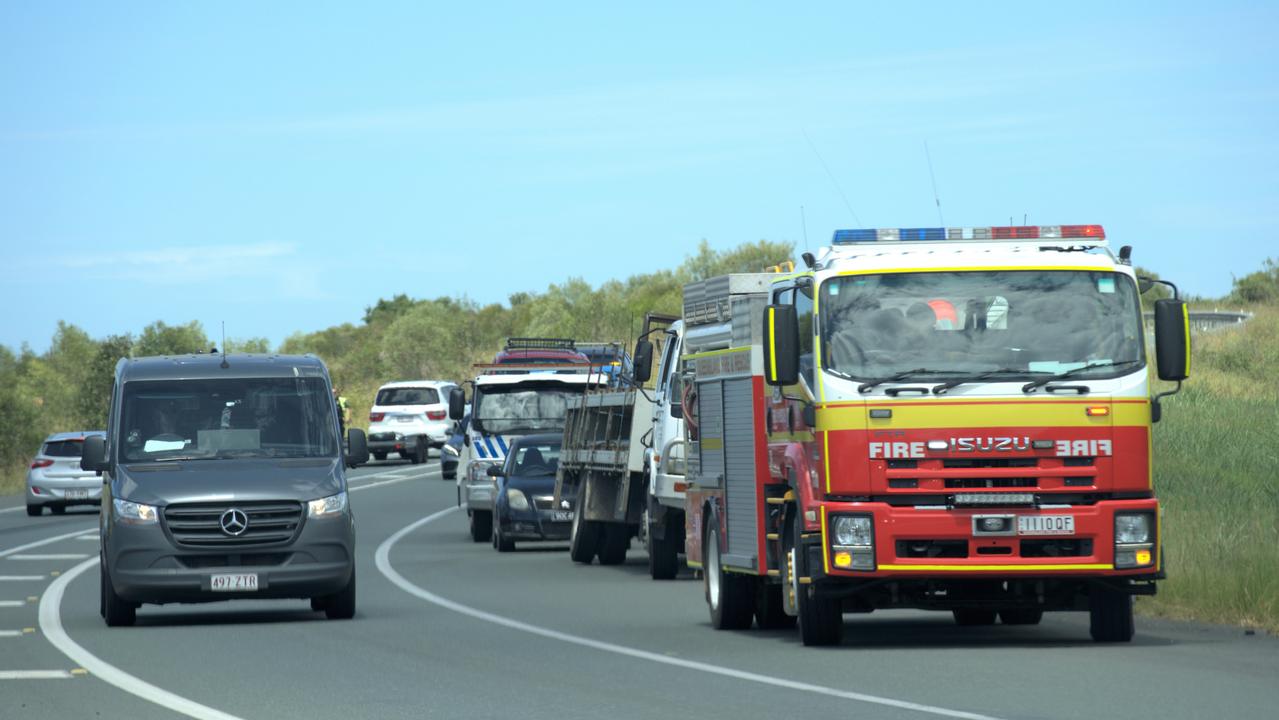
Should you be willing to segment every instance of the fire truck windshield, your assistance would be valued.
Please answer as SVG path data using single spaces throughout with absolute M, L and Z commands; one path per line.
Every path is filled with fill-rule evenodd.
M 941 271 L 839 276 L 825 281 L 820 290 L 821 365 L 825 371 L 852 378 L 881 378 L 923 367 L 930 368 L 930 380 L 941 372 L 962 375 L 999 370 L 998 380 L 1017 379 L 1020 370 L 1030 379 L 1096 365 L 1098 369 L 1073 372 L 1072 377 L 1104 378 L 1129 373 L 1145 361 L 1136 284 L 1125 274 L 1101 271 L 1053 270 L 1011 270 L 1007 271 Z

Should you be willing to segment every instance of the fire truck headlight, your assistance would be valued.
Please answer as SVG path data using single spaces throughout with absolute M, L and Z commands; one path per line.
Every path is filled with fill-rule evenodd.
M 836 516 L 834 520 L 834 543 L 841 546 L 857 546 L 868 547 L 873 545 L 873 529 L 871 516 L 857 515 L 855 516 Z
M 1115 516 L 1115 544 L 1137 544 L 1151 542 L 1152 532 L 1152 525 L 1150 513 L 1122 513 Z

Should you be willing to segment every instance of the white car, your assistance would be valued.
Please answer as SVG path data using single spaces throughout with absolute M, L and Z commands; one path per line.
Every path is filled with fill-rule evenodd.
M 453 422 L 448 415 L 448 399 L 450 391 L 458 386 L 454 383 L 443 381 L 418 380 L 387 383 L 379 388 L 369 415 L 370 423 L 367 434 L 369 451 L 375 460 L 384 460 L 392 452 L 416 464 L 426 461 L 429 447 L 439 448 L 446 443 L 453 431 Z
M 81 470 L 80 465 L 84 438 L 91 435 L 105 435 L 100 431 L 54 433 L 47 437 L 29 467 L 26 477 L 26 507 L 28 516 L 40 516 L 47 505 L 54 514 L 61 514 L 70 505 L 100 505 L 103 481 L 96 472 Z

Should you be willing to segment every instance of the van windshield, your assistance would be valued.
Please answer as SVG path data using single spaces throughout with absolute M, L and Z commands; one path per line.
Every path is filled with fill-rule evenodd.
M 473 400 L 472 423 L 484 432 L 517 434 L 553 430 L 558 431 L 563 429 L 567 400 L 570 396 L 580 393 L 560 383 L 522 383 L 518 385 L 507 385 L 477 386 Z
M 337 424 L 332 396 L 322 378 L 236 378 L 226 379 L 128 382 L 123 387 L 120 431 L 118 437 L 120 462 L 257 457 L 335 457 L 338 453 Z

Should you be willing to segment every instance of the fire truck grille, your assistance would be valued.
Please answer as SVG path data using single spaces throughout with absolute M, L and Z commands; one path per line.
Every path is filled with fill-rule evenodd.
M 996 488 L 1033 488 L 1038 486 L 1038 478 L 1028 477 L 998 477 L 994 478 L 947 478 L 944 485 L 948 489 L 973 489 Z
M 1020 551 L 1022 557 L 1084 557 L 1093 555 L 1093 543 L 1091 539 L 1046 539 L 1022 540 Z
M 896 553 L 899 558 L 968 558 L 968 541 L 956 539 L 920 539 L 918 540 L 896 540 Z
M 1000 458 L 946 459 L 942 460 L 942 467 L 947 469 L 996 468 L 1022 468 L 1038 466 L 1038 458 L 1032 457 L 1028 458 Z

